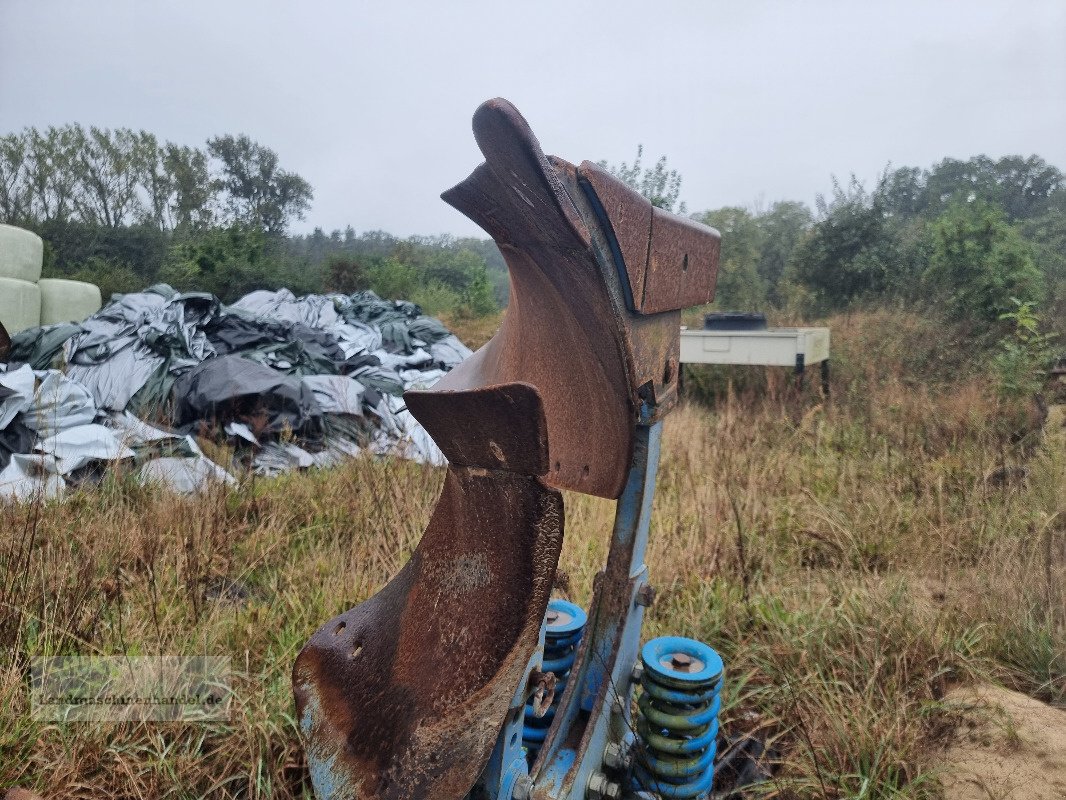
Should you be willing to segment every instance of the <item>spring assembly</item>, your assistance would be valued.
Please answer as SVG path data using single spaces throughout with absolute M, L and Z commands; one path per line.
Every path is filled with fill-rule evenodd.
M 523 728 L 523 745 L 526 750 L 528 759 L 531 765 L 545 739 L 575 660 L 577 647 L 587 622 L 587 614 L 578 606 L 562 599 L 552 599 L 549 603 L 544 622 L 545 640 L 541 671 L 554 673 L 557 679 L 554 698 L 550 707 L 540 718 L 536 716 L 531 702 L 526 704 Z
M 682 637 L 662 637 L 648 642 L 641 650 L 642 673 L 637 730 L 640 740 L 633 776 L 635 790 L 650 791 L 670 800 L 686 800 L 705 797 L 710 793 L 713 782 L 723 675 L 722 658 L 706 644 Z

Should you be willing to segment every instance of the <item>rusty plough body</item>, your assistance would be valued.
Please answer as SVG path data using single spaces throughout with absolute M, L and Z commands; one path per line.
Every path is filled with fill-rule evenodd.
M 429 390 L 406 393 L 406 403 L 450 460 L 444 487 L 424 536 L 408 563 L 378 594 L 325 624 L 310 638 L 293 669 L 294 691 L 315 789 L 320 800 L 460 800 L 467 798 L 703 797 L 710 788 L 722 663 L 708 646 L 686 639 L 655 639 L 638 652 L 643 609 L 653 598 L 644 561 L 663 418 L 677 401 L 680 309 L 712 299 L 720 242 L 717 231 L 659 210 L 594 163 L 573 164 L 544 154 L 525 120 L 509 102 L 499 99 L 484 103 L 474 114 L 473 133 L 487 161 L 442 197 L 485 229 L 498 244 L 510 269 L 511 291 L 507 315 L 493 339 Z M 597 579 L 589 612 L 560 600 L 550 600 L 563 536 L 562 488 L 619 501 L 606 568 Z M 635 685 L 643 685 L 637 721 L 630 717 Z

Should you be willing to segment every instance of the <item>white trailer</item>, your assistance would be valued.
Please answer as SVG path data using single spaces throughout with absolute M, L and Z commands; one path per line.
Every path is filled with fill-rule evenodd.
M 772 328 L 761 330 L 692 330 L 682 327 L 680 342 L 680 362 L 694 364 L 771 366 L 792 367 L 801 385 L 807 365 L 820 363 L 823 390 L 828 394 L 830 343 L 830 330 L 822 327 Z

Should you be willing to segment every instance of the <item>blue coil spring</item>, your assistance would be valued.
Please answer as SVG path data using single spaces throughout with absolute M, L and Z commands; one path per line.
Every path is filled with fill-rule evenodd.
M 723 670 L 722 658 L 706 644 L 682 637 L 662 637 L 648 642 L 640 651 L 643 668 L 637 730 L 642 745 L 638 750 L 633 776 L 635 789 L 651 791 L 671 800 L 686 800 L 708 796 L 713 784 Z
M 587 614 L 578 606 L 562 599 L 551 599 L 545 617 L 545 640 L 541 671 L 554 673 L 557 679 L 553 703 L 543 716 L 536 717 L 531 702 L 526 705 L 523 729 L 523 744 L 531 764 L 546 737 L 575 659 L 577 647 L 587 622 Z

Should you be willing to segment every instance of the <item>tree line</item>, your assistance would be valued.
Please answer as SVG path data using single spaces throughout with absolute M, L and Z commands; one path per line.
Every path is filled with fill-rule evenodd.
M 112 130 L 71 124 L 42 130 L 32 127 L 0 137 L 0 216 L 14 224 L 45 225 L 56 223 L 77 223 L 114 229 L 142 224 L 163 231 L 202 229 L 218 225 L 243 224 L 258 227 L 273 235 L 283 233 L 291 219 L 302 219 L 314 195 L 308 182 L 298 175 L 280 168 L 277 153 L 244 135 L 213 136 L 202 149 L 159 140 L 153 133 L 122 128 Z
M 135 290 L 162 280 L 182 289 L 210 291 L 229 301 L 255 288 L 287 286 L 296 292 L 374 290 L 383 295 L 416 300 L 432 314 L 488 314 L 507 303 L 507 266 L 491 240 L 444 236 L 399 238 L 382 231 L 339 230 L 290 236 L 289 227 L 308 212 L 314 192 L 306 179 L 282 167 L 276 152 L 244 135 L 217 135 L 198 148 L 164 141 L 149 132 L 68 125 L 43 129 L 30 128 L 0 138 L 0 220 L 37 231 L 46 240 L 46 275 L 95 281 L 106 294 Z M 791 199 L 752 207 L 729 206 L 691 215 L 723 232 L 717 307 L 744 310 L 782 309 L 792 316 L 811 316 L 872 303 L 906 303 L 987 328 L 1025 303 L 1056 321 L 1066 319 L 1066 190 L 1062 171 L 1037 156 L 980 157 L 943 160 L 929 167 L 887 168 L 870 189 L 855 179 L 835 184 L 813 207 Z M 641 146 L 633 162 L 606 167 L 661 208 L 687 213 L 680 199 L 681 175 L 662 157 L 646 167 Z
M 834 183 L 832 194 L 818 198 L 814 209 L 795 201 L 776 202 L 765 208 L 725 207 L 694 215 L 723 233 L 718 305 L 740 308 L 783 308 L 807 315 L 837 311 L 860 304 L 898 302 L 918 307 L 934 307 L 954 318 L 982 324 L 995 322 L 1020 302 L 1061 304 L 1066 298 L 1066 185 L 1062 171 L 1036 156 L 993 159 L 981 155 L 967 160 L 946 159 L 927 169 L 907 167 L 884 171 L 871 190 L 855 179 Z
M 244 135 L 217 135 L 198 148 L 164 141 L 144 130 L 87 128 L 75 124 L 44 129 L 30 128 L 0 137 L 0 221 L 37 231 L 46 242 L 45 276 L 74 278 L 99 284 L 106 295 L 137 290 L 162 280 L 180 289 L 210 291 L 228 302 L 256 288 L 285 286 L 298 293 L 338 289 L 374 289 L 383 295 L 421 300 L 430 313 L 482 315 L 497 310 L 506 299 L 505 269 L 494 246 L 483 240 L 419 237 L 402 240 L 380 231 L 327 235 L 317 228 L 310 236 L 288 236 L 290 223 L 305 218 L 314 190 L 302 176 L 281 167 L 278 153 Z

